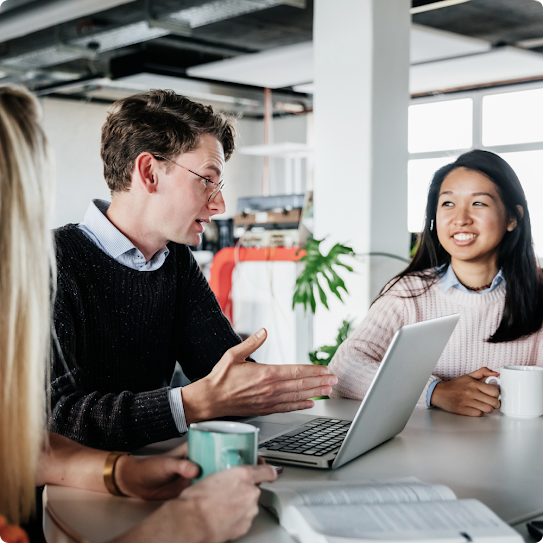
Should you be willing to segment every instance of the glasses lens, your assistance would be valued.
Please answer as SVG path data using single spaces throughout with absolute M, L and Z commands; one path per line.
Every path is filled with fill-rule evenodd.
M 211 194 L 208 200 L 209 203 L 218 193 L 218 192 L 222 191 L 223 188 L 225 183 L 221 180 L 218 185 Z

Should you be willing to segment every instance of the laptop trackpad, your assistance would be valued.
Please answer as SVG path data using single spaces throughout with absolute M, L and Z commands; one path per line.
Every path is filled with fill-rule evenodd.
M 293 425 L 262 422 L 252 420 L 250 424 L 260 429 L 259 436 L 259 441 L 263 441 L 273 437 L 289 431 Z
M 263 417 L 257 417 L 243 421 L 259 428 L 259 441 L 263 441 L 287 432 L 317 417 L 305 415 L 301 415 L 290 413 L 284 414 L 276 414 Z

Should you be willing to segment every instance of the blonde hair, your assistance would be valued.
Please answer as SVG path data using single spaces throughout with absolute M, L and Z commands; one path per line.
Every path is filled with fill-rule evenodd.
M 42 113 L 37 101 L 25 88 L 0 87 L 0 513 L 13 523 L 17 524 L 28 519 L 34 510 L 36 468 L 40 449 L 44 446 L 46 417 L 45 400 L 45 389 L 48 378 L 47 363 L 49 345 L 51 280 L 55 275 L 52 266 L 52 239 L 48 222 L 52 199 L 52 174 L 47 142 L 39 122 Z

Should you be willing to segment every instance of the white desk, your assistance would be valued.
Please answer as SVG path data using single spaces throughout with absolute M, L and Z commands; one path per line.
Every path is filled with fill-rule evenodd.
M 446 484 L 461 498 L 475 498 L 481 500 L 504 520 L 515 527 L 531 542 L 524 529 L 526 520 L 543 516 L 543 418 L 522 420 L 503 417 L 498 413 L 480 418 L 461 417 L 436 410 L 415 410 L 403 432 L 395 438 L 335 471 L 285 466 L 282 478 L 290 480 L 360 480 L 414 476 L 426 482 Z M 105 542 L 134 525 L 155 509 L 160 504 L 63 487 L 49 486 L 45 489 L 44 529 L 48 543 L 62 543 L 69 541 Z M 245 543 L 292 543 L 293 539 L 282 529 L 267 511 L 261 510 L 249 533 L 238 541 Z M 317 402 L 315 407 L 306 413 L 346 419 L 352 419 L 360 402 L 349 400 L 326 400 Z M 181 440 L 171 440 L 146 448 L 146 453 L 169 449 Z M 71 533 L 71 539 L 65 539 L 64 531 Z

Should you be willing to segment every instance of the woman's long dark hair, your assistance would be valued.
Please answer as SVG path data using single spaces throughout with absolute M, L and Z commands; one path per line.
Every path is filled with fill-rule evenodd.
M 464 168 L 481 173 L 493 181 L 504 204 L 509 217 L 517 219 L 517 226 L 512 232 L 506 232 L 500 244 L 497 266 L 502 269 L 506 284 L 506 295 L 503 316 L 498 328 L 488 341 L 494 343 L 511 341 L 538 331 L 543 323 L 543 290 L 541 271 L 538 266 L 532 243 L 530 218 L 526 198 L 518 177 L 507 162 L 494 153 L 481 150 L 474 150 L 460 156 L 456 161 L 441 168 L 435 173 L 429 189 L 424 230 L 420 236 L 418 248 L 409 266 L 392 280 L 380 295 L 386 292 L 405 276 L 414 275 L 422 277 L 431 285 L 441 278 L 446 271 L 451 259 L 438 240 L 436 224 L 437 207 L 441 185 L 448 174 L 458 168 Z M 522 217 L 517 208 L 519 204 L 524 212 Z M 413 293 L 414 297 L 423 293 Z

